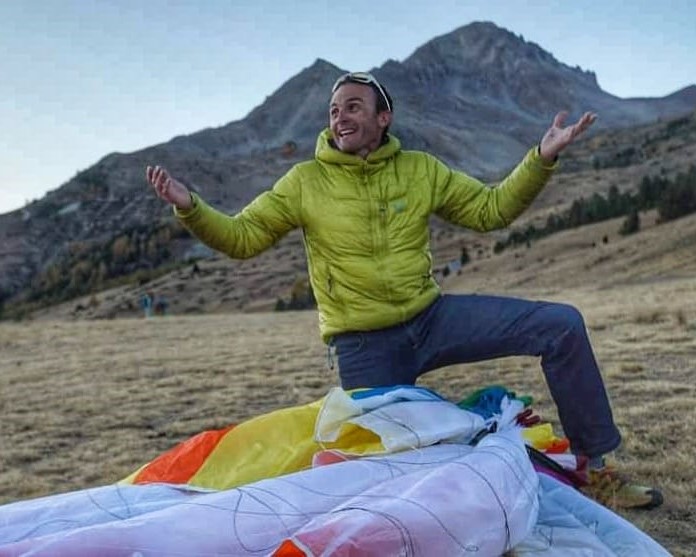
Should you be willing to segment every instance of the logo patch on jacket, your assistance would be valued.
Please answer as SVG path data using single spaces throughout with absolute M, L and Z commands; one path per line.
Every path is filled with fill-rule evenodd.
M 405 211 L 407 205 L 405 199 L 400 199 L 395 201 L 391 204 L 393 212 L 397 214 L 402 212 Z

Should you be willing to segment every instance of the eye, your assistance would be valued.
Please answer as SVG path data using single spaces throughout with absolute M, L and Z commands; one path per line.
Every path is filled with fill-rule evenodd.
M 338 115 L 338 109 L 335 107 L 334 107 L 330 109 L 330 116 L 334 118 Z

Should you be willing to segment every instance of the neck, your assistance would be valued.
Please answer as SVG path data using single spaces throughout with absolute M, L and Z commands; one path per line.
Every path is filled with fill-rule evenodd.
M 363 159 L 365 159 L 373 152 L 377 150 L 388 141 L 386 134 L 378 140 L 371 144 L 364 147 L 353 153 L 355 155 Z

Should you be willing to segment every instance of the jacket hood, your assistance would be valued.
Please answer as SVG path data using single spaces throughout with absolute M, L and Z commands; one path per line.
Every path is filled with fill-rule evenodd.
M 332 134 L 329 128 L 325 128 L 319 135 L 317 139 L 315 151 L 315 158 L 321 161 L 332 164 L 349 165 L 364 165 L 365 159 L 353 154 L 344 153 L 332 146 Z M 369 163 L 381 162 L 392 157 L 401 150 L 401 145 L 399 139 L 388 133 L 388 141 L 369 154 L 366 160 Z

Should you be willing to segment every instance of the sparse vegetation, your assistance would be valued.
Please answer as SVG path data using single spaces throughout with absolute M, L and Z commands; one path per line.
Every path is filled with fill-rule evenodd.
M 524 230 L 513 229 L 504 240 L 496 242 L 493 253 L 499 253 L 510 246 L 527 245 L 531 242 L 559 231 L 599 222 L 622 216 L 628 217 L 621 229 L 621 233 L 626 234 L 637 232 L 640 224 L 638 212 L 657 208 L 662 221 L 667 221 L 696 212 L 696 166 L 692 165 L 686 173 L 680 173 L 673 181 L 660 176 L 645 176 L 635 193 L 630 191 L 620 192 L 616 186 L 611 186 L 606 197 L 598 193 L 593 194 L 589 199 L 582 198 L 575 200 L 567 211 L 560 215 L 551 214 L 547 219 L 546 225 L 541 229 L 529 224 Z
M 175 261 L 170 250 L 172 240 L 181 237 L 187 237 L 188 233 L 175 220 L 155 226 L 134 228 L 115 237 L 105 244 L 82 242 L 75 242 L 68 245 L 64 254 L 47 267 L 35 278 L 18 303 L 13 303 L 14 307 L 34 308 L 54 304 L 121 284 L 125 281 L 143 284 L 155 277 L 160 276 L 185 263 Z
M 619 231 L 619 233 L 623 235 L 627 235 L 637 233 L 640 229 L 640 218 L 639 213 L 637 209 L 632 209 L 624 221 Z

